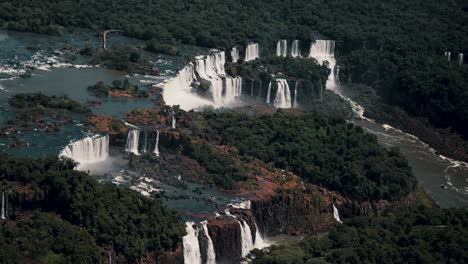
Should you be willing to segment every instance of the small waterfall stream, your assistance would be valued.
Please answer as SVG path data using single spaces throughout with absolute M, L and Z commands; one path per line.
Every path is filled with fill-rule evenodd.
M 297 80 L 295 81 L 294 96 L 294 100 L 293 107 L 296 108 L 298 107 L 298 87 L 299 81 Z
M 160 134 L 159 130 L 156 130 L 156 140 L 155 144 L 154 153 L 158 158 L 160 156 L 159 147 L 159 140 Z
M 337 222 L 342 223 L 342 220 L 341 222 L 338 210 L 334 204 L 333 205 L 333 215 L 336 221 L 339 221 Z
M 2 192 L 2 201 L 1 214 L 0 218 L 5 220 L 6 218 L 6 211 L 5 196 L 4 192 Z
M 295 58 L 300 57 L 301 57 L 301 54 L 299 44 L 299 40 L 294 40 L 292 43 L 291 52 L 291 56 Z
M 231 50 L 231 58 L 233 63 L 237 63 L 239 59 L 239 51 L 237 47 L 233 47 Z
M 130 129 L 128 133 L 127 138 L 125 150 L 126 152 L 135 154 L 136 155 L 140 155 L 139 150 L 139 142 L 140 130 L 138 129 Z
M 279 57 L 286 57 L 287 55 L 287 40 L 281 40 L 277 42 L 276 56 L 277 55 Z
M 272 82 L 270 81 L 267 92 L 266 103 L 269 104 L 270 104 L 271 90 Z
M 242 257 L 244 257 L 254 248 L 250 226 L 242 219 L 238 220 L 236 219 L 240 227 L 241 233 Z
M 172 117 L 171 127 L 172 129 L 176 129 L 176 121 L 175 114 L 173 114 Z
M 214 250 L 214 246 L 211 238 L 209 234 L 207 224 L 208 223 L 206 220 L 201 222 L 202 227 L 204 232 L 206 236 L 208 241 L 207 254 L 206 258 L 207 260 L 206 264 L 216 264 L 216 255 Z

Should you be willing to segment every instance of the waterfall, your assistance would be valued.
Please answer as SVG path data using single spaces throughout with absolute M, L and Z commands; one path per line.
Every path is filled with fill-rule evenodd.
M 172 129 L 176 129 L 176 119 L 174 113 L 172 116 L 172 121 L 171 125 Z
M 329 63 L 328 64 L 329 69 L 330 67 L 331 73 L 328 78 L 326 85 L 327 89 L 335 90 L 336 86 L 335 75 L 335 70 L 336 62 L 334 54 L 335 46 L 335 41 L 329 40 L 317 40 L 311 44 L 309 58 L 313 58 L 317 60 L 321 64 Z
M 5 204 L 5 199 L 3 191 L 2 194 L 2 201 L 1 216 L 0 215 L 1 219 L 6 219 L 6 215 L 5 211 L 6 213 Z
M 183 237 L 183 245 L 184 263 L 187 264 L 201 264 L 202 261 L 201 256 L 199 243 L 198 236 L 198 229 L 193 229 L 194 222 L 186 222 L 186 229 L 187 235 Z
M 160 135 L 159 130 L 156 130 L 157 135 L 156 136 L 156 140 L 155 144 L 154 153 L 158 158 L 160 154 L 159 149 L 159 137 Z
M 108 261 L 109 264 L 112 264 L 112 254 L 111 256 L 112 252 L 109 252 L 109 256 Z
M 445 52 L 444 55 L 450 63 L 451 60 L 451 52 Z
M 241 233 L 241 241 L 242 257 L 244 257 L 254 248 L 252 239 L 252 235 L 251 230 L 248 224 L 242 219 L 240 219 L 240 221 L 236 219 L 240 227 Z
M 145 127 L 145 131 L 144 146 L 143 153 L 147 153 L 147 130 Z
M 271 80 L 268 87 L 267 94 L 266 103 L 269 104 L 270 104 L 271 90 L 272 83 Z
M 279 42 L 278 40 L 276 54 L 279 57 L 286 57 L 287 55 L 287 40 L 280 40 Z
M 463 53 L 459 53 L 458 56 L 458 64 L 461 65 L 463 64 L 464 60 L 464 54 Z
M 255 237 L 255 241 L 254 248 L 260 249 L 264 248 L 268 246 L 266 242 L 263 239 L 260 234 L 260 231 L 255 221 L 256 232 Z
M 207 221 L 202 221 L 201 224 L 204 232 L 207 238 L 208 245 L 207 250 L 207 254 L 206 258 L 207 260 L 206 264 L 216 264 L 216 255 L 214 250 L 214 246 L 211 238 L 209 234 L 207 225 Z
M 128 133 L 125 150 L 126 152 L 135 154 L 136 155 L 140 155 L 138 148 L 139 146 L 139 140 L 140 130 L 136 129 L 130 129 Z
M 294 94 L 294 103 L 293 107 L 296 108 L 298 107 L 298 103 L 297 98 L 298 100 L 298 83 L 299 83 L 297 79 L 295 83 Z
M 290 89 L 288 83 L 286 79 L 278 79 L 276 80 L 277 86 L 277 92 L 273 103 L 275 107 L 280 108 L 291 108 L 291 98 Z
M 260 78 L 259 90 L 258 97 L 261 97 L 262 85 L 262 81 Z
M 109 136 L 107 135 L 105 136 L 95 135 L 93 136 L 89 136 L 77 141 L 69 143 L 64 149 L 60 152 L 59 157 L 64 156 L 72 159 L 81 164 L 86 164 L 98 162 L 106 160 L 109 155 L 108 153 L 109 149 Z
M 291 51 L 291 56 L 295 58 L 298 57 L 302 56 L 301 55 L 299 44 L 299 40 L 295 40 L 292 42 Z
M 225 60 L 225 53 L 222 51 L 212 50 L 210 54 L 206 56 L 196 56 L 195 71 L 200 78 L 210 82 L 210 92 L 215 106 L 222 106 L 226 103 L 232 103 L 236 97 L 240 96 L 242 91 L 242 77 L 233 77 L 227 76 L 224 68 Z M 223 96 L 223 90 L 225 91 Z
M 190 110 L 206 106 L 211 106 L 214 104 L 209 100 L 205 99 L 193 93 L 192 83 L 196 82 L 195 67 L 193 63 L 190 63 L 180 70 L 174 78 L 168 79 L 165 83 L 163 87 L 163 98 L 167 105 L 180 105 L 181 109 L 186 110 Z
M 228 103 L 233 102 L 234 102 L 237 97 L 239 97 L 242 93 L 242 78 L 240 77 L 226 77 L 226 83 L 225 88 L 226 86 L 224 99 L 223 101 Z
M 233 47 L 231 50 L 231 54 L 232 62 L 235 63 L 239 60 L 239 51 L 237 47 Z
M 258 58 L 259 58 L 259 47 L 258 43 L 249 43 L 246 48 L 245 55 L 245 60 L 246 62 L 254 60 Z
M 255 96 L 254 95 L 254 79 L 252 79 L 251 82 L 251 90 L 250 88 L 251 92 L 251 97 Z
M 340 223 L 342 223 L 342 220 L 341 222 L 338 210 L 334 204 L 333 205 L 333 215 L 336 220 Z

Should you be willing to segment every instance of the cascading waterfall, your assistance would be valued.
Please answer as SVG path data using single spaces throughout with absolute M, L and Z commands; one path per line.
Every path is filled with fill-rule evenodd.
M 2 191 L 2 203 L 1 214 L 0 218 L 1 216 L 1 219 L 6 219 L 5 199 L 4 193 Z
M 279 57 L 286 57 L 287 55 L 287 40 L 279 40 L 277 44 L 276 55 Z
M 271 80 L 268 87 L 267 94 L 266 103 L 269 104 L 270 104 L 271 90 L 272 83 Z
M 194 83 L 198 80 L 195 74 L 195 67 L 193 63 L 189 63 L 173 78 L 169 79 L 164 85 L 163 94 L 163 98 L 167 105 L 180 105 L 181 109 L 186 110 L 186 111 L 206 106 L 213 106 L 213 102 L 209 100 L 203 98 L 193 93 L 192 83 Z
M 291 108 L 291 98 L 290 89 L 288 83 L 286 79 L 278 79 L 276 80 L 277 86 L 277 92 L 274 101 L 274 106 L 278 108 Z
M 258 58 L 259 58 L 259 47 L 258 43 L 248 43 L 245 52 L 245 60 L 246 62 L 254 60 Z
M 216 264 L 216 255 L 214 250 L 214 246 L 211 238 L 209 234 L 207 224 L 209 222 L 205 221 L 202 221 L 201 224 L 204 232 L 207 238 L 208 245 L 207 250 L 207 254 L 206 258 L 207 260 L 206 264 Z
M 198 237 L 198 229 L 193 229 L 194 222 L 186 222 L 186 229 L 187 235 L 183 237 L 184 264 L 201 264 L 202 260 L 200 251 L 200 247 Z
M 338 210 L 334 204 L 333 205 L 333 215 L 336 220 L 340 223 L 342 223 L 342 220 L 341 222 Z
M 458 56 L 458 64 L 461 65 L 463 64 L 464 60 L 464 54 L 463 53 L 459 53 Z
M 301 54 L 299 44 L 299 40 L 295 40 L 292 42 L 291 51 L 291 56 L 295 58 L 297 57 L 301 57 Z
M 95 135 L 93 136 L 89 136 L 77 141 L 69 143 L 60 153 L 58 157 L 62 156 L 70 158 L 82 164 L 86 164 L 98 162 L 103 161 L 107 159 L 109 155 L 108 153 L 109 149 L 109 136 L 107 135 L 105 136 Z
M 261 97 L 262 85 L 262 81 L 261 79 L 260 79 L 259 83 L 260 81 L 259 88 L 258 97 Z
M 231 50 L 231 55 L 232 61 L 233 63 L 237 63 L 237 62 L 239 59 L 239 51 L 237 47 L 233 47 Z
M 293 107 L 296 108 L 298 107 L 298 84 L 299 84 L 298 80 L 295 81 L 294 96 L 294 102 Z
M 445 52 L 444 55 L 450 63 L 451 60 L 451 52 Z
M 226 75 L 224 67 L 225 61 L 225 53 L 222 51 L 212 50 L 210 55 L 206 56 L 196 56 L 195 71 L 201 78 L 210 82 L 210 91 L 215 106 L 221 106 L 227 103 L 232 103 L 236 97 L 240 96 L 242 91 L 242 77 L 231 77 Z M 223 90 L 225 90 L 224 97 L 223 94 Z
M 156 130 L 156 140 L 155 144 L 154 153 L 158 158 L 160 154 L 159 149 L 159 138 L 160 134 L 159 130 Z
M 138 129 L 130 129 L 128 133 L 125 150 L 126 152 L 135 154 L 136 155 L 140 155 L 138 148 L 139 146 L 139 142 L 140 130 Z
M 331 72 L 327 80 L 326 88 L 331 90 L 335 90 L 336 86 L 335 75 L 335 70 L 336 62 L 334 54 L 335 46 L 335 41 L 331 40 L 317 40 L 311 44 L 309 58 L 313 58 L 317 60 L 321 64 L 328 63 L 328 67 L 330 68 Z
M 245 257 L 254 247 L 252 237 L 251 230 L 248 224 L 242 219 L 240 219 L 240 221 L 236 219 L 240 227 L 241 233 L 241 241 L 242 257 Z
M 240 96 L 242 93 L 242 78 L 240 77 L 231 77 L 227 76 L 225 80 L 226 80 L 224 102 L 231 103 L 229 102 L 234 102 L 236 98 Z

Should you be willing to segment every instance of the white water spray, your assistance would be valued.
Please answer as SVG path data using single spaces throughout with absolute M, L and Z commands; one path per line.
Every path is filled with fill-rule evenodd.
M 107 135 L 105 136 L 95 135 L 93 136 L 89 136 L 77 141 L 72 142 L 69 144 L 60 152 L 59 157 L 64 156 L 72 159 L 82 164 L 88 164 L 103 161 L 108 158 L 109 144 L 109 136 Z
M 461 65 L 464 63 L 464 54 L 463 53 L 459 53 L 458 56 L 458 64 Z

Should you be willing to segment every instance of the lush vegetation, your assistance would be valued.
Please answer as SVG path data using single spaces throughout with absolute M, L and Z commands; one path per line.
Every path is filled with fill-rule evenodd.
M 280 111 L 271 115 L 252 116 L 233 112 L 222 113 L 210 112 L 198 113 L 198 135 L 202 138 L 216 144 L 229 144 L 238 148 L 240 155 L 254 157 L 267 162 L 273 162 L 275 166 L 293 171 L 303 178 L 313 183 L 320 184 L 337 191 L 348 197 L 360 200 L 374 200 L 383 199 L 394 200 L 402 197 L 414 189 L 416 181 L 406 160 L 396 149 L 388 150 L 378 144 L 376 137 L 364 132 L 361 128 L 337 118 L 326 118 L 313 113 L 290 113 Z M 203 159 L 209 162 L 215 161 L 209 158 L 209 153 L 205 151 L 207 156 Z
M 96 263 L 97 253 L 97 246 L 104 248 L 111 247 L 120 255 L 132 262 L 143 256 L 150 251 L 160 252 L 174 249 L 180 242 L 185 230 L 176 213 L 168 209 L 159 201 L 147 199 L 132 191 L 119 189 L 111 185 L 100 184 L 88 174 L 74 170 L 75 163 L 70 160 L 60 160 L 54 157 L 39 159 L 26 158 L 18 159 L 2 156 L 0 160 L 0 177 L 2 188 L 8 194 L 10 211 L 9 221 L 15 221 L 16 227 L 3 227 L 0 242 L 7 243 L 15 252 L 7 252 L 3 246 L 0 255 L 13 254 L 36 259 L 54 258 L 71 259 L 72 263 Z M 81 258 L 71 258 L 76 254 L 81 254 Z M 30 228 L 34 228 L 34 231 L 26 232 Z M 65 247 L 71 244 L 75 246 Z
M 450 127 L 467 138 L 468 134 L 468 74 L 468 66 L 458 66 L 455 62 L 458 52 L 468 53 L 468 30 L 465 24 L 468 18 L 468 8 L 463 1 L 438 1 L 434 0 L 356 1 L 341 0 L 333 1 L 320 0 L 316 1 L 299 0 L 293 1 L 247 1 L 243 0 L 233 1 L 208 0 L 200 1 L 103 1 L 84 0 L 76 1 L 55 0 L 39 1 L 23 1 L 21 6 L 12 0 L 0 2 L 0 26 L 11 29 L 48 33 L 60 33 L 64 27 L 82 27 L 94 29 L 122 29 L 128 35 L 165 44 L 182 43 L 213 47 L 219 46 L 229 48 L 252 39 L 260 42 L 262 53 L 274 50 L 277 39 L 302 39 L 301 49 L 306 52 L 310 41 L 320 36 L 318 32 L 337 41 L 337 52 L 342 81 L 362 83 L 375 87 L 386 102 L 399 105 L 413 115 L 427 117 L 434 124 L 440 127 Z M 451 51 L 454 61 L 449 64 L 443 56 L 444 51 Z
M 80 50 L 80 54 L 86 56 L 91 57 L 91 64 L 101 65 L 107 68 L 131 73 L 146 74 L 159 75 L 159 69 L 153 66 L 147 53 L 144 52 L 141 48 L 124 45 L 115 45 L 108 49 L 93 48 L 88 45 Z
M 275 246 L 262 250 L 254 250 L 250 256 L 255 264 L 345 263 L 461 263 L 468 263 L 468 211 L 463 209 L 457 210 L 427 209 L 422 208 L 412 211 L 391 211 L 380 217 L 369 217 L 355 218 L 338 227 L 323 238 L 308 237 L 296 244 L 284 246 Z
M 42 108 L 63 109 L 68 110 L 75 113 L 89 113 L 90 111 L 85 105 L 79 102 L 73 100 L 65 96 L 48 96 L 41 93 L 22 93 L 20 94 L 15 94 L 9 99 L 9 103 L 12 107 L 20 109 L 35 108 Z
M 106 84 L 102 81 L 98 82 L 94 85 L 89 86 L 87 89 L 99 97 L 104 96 L 108 96 L 110 92 L 117 91 L 131 96 L 138 97 L 149 97 L 148 91 L 140 89 L 138 85 L 131 85 L 128 79 L 124 79 L 124 81 L 118 80 L 114 80 L 111 85 Z

